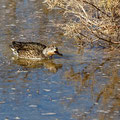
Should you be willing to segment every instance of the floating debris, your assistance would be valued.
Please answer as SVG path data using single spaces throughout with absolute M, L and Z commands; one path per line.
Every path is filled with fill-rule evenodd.
M 47 92 L 52 91 L 49 89 L 42 89 Z
M 97 112 L 102 113 L 109 113 L 111 111 L 109 110 L 105 110 L 107 111 L 103 110 L 97 110 Z
M 2 8 L 6 8 L 5 4 L 4 6 L 3 4 Z
M 11 90 L 16 90 L 16 88 L 11 88 Z
M 16 120 L 20 120 L 20 117 L 16 116 L 18 117 L 15 117 Z
M 38 106 L 36 105 L 29 105 L 29 107 L 36 108 Z
M 28 72 L 28 71 L 19 70 L 17 71 L 15 72 L 17 73 Z
M 32 94 L 28 94 L 28 96 L 32 96 Z
M 0 104 L 4 104 L 6 102 L 4 101 L 0 101 Z
M 40 115 L 56 115 L 56 113 L 43 113 Z

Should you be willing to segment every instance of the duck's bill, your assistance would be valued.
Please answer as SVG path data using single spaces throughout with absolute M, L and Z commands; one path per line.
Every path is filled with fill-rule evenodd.
M 62 54 L 57 51 L 55 53 L 60 56 L 63 56 L 63 54 Z

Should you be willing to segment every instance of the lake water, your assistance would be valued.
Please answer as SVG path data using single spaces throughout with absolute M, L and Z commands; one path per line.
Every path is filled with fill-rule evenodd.
M 84 50 L 79 50 L 75 43 L 72 39 L 66 38 L 63 35 L 60 30 L 55 27 L 53 23 L 63 23 L 64 21 L 58 9 L 51 11 L 48 10 L 46 5 L 44 4 L 42 0 L 0 0 L 0 120 L 119 120 L 120 118 L 120 55 L 117 50 L 113 52 L 104 50 L 101 48 L 84 48 Z M 46 44 L 56 44 L 58 47 L 60 52 L 63 53 L 63 57 L 55 56 L 52 60 L 42 61 L 14 60 L 9 46 L 13 40 L 20 41 L 29 41 L 40 42 Z

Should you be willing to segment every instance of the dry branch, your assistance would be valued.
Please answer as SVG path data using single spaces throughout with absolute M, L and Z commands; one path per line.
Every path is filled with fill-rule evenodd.
M 111 2 L 111 3 L 106 0 L 102 0 L 106 2 L 105 3 L 103 4 L 100 0 L 96 1 L 96 0 L 89 1 L 91 0 L 45 0 L 45 2 L 48 6 L 49 9 L 53 9 L 54 7 L 58 7 L 64 10 L 63 16 L 64 15 L 68 20 L 66 23 L 59 25 L 60 28 L 64 30 L 64 35 L 66 35 L 69 37 L 73 37 L 74 39 L 78 39 L 87 43 L 91 41 L 92 41 L 91 37 L 99 41 L 100 40 L 108 43 L 108 45 L 111 45 L 118 44 L 119 47 L 120 45 L 120 31 L 119 23 L 120 21 L 120 12 L 119 10 L 120 6 L 120 2 L 119 0 L 115 0 L 115 2 Z M 97 13 L 99 16 L 99 18 L 97 17 L 96 16 Z M 109 6 L 104 4 L 106 3 L 107 5 L 109 2 Z M 105 9 L 105 6 L 108 6 L 108 8 L 106 7 Z M 87 39 L 87 40 L 84 39 L 88 38 Z M 77 21 L 75 20 L 78 19 Z M 115 8 L 117 9 L 114 9 Z M 72 19 L 73 18 L 75 19 Z

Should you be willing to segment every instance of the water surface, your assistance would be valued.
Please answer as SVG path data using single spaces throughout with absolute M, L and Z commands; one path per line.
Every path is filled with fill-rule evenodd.
M 43 4 L 41 0 L 1 0 L 0 3 L 0 120 L 65 120 L 79 120 L 83 119 L 90 120 L 104 120 L 102 119 L 111 120 L 120 120 L 120 60 L 119 53 L 117 50 L 114 52 L 104 50 L 101 48 L 84 48 L 84 50 L 79 50 L 75 42 L 69 39 L 64 37 L 61 32 L 54 25 L 54 23 L 58 23 L 64 21 L 60 13 L 59 9 L 52 11 L 47 10 L 47 6 Z M 61 52 L 64 56 L 62 57 L 56 56 L 51 60 L 39 62 L 24 60 L 13 60 L 11 51 L 9 46 L 13 40 L 20 41 L 28 41 L 41 42 L 47 45 L 50 44 L 56 44 Z

